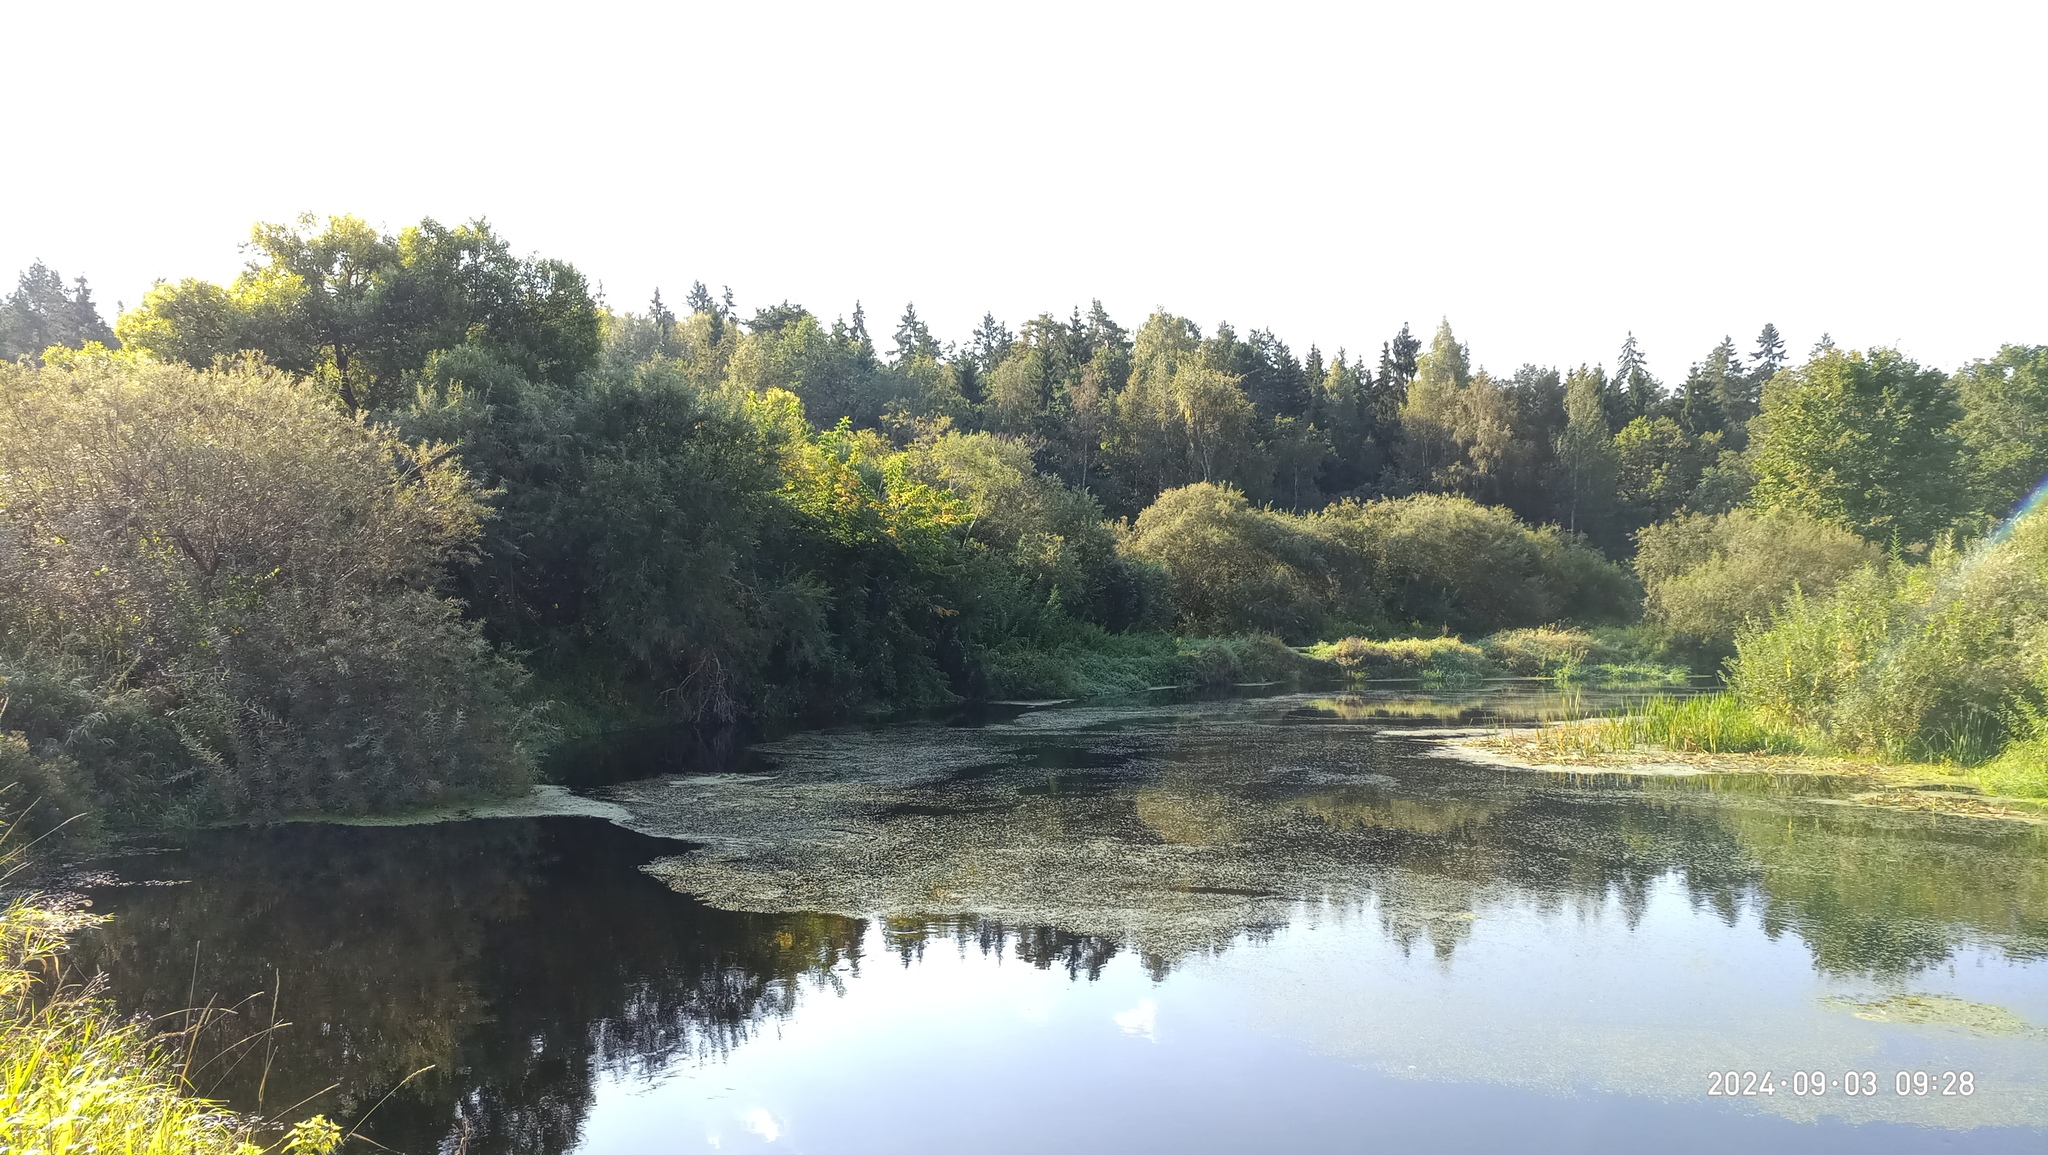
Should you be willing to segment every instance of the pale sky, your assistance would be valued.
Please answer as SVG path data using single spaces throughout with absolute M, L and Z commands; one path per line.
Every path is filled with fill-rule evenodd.
M 1667 383 L 1728 333 L 1745 349 L 1766 320 L 1801 354 L 1826 330 L 1842 345 L 1890 344 L 1946 368 L 2013 342 L 2048 343 L 2048 123 L 2038 55 L 2048 36 L 2048 3 L 903 4 L 410 3 L 95 3 L 13 0 L 0 9 L 14 158 L 0 184 L 0 277 L 38 258 L 92 282 L 108 316 L 159 278 L 232 278 L 252 222 L 349 211 L 386 227 L 487 216 L 518 249 L 573 260 L 618 308 L 640 309 L 655 286 L 676 302 L 694 279 L 732 288 L 743 312 L 787 297 L 829 318 L 862 301 L 882 343 L 908 300 L 944 339 L 964 340 L 985 310 L 1012 323 L 1098 298 L 1127 326 L 1161 305 L 1211 327 L 1272 328 L 1293 346 L 1376 350 L 1405 319 L 1425 336 L 1446 315 L 1482 365 L 1609 363 L 1630 329 Z

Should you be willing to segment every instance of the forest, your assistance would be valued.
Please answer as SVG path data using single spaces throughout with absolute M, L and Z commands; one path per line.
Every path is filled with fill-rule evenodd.
M 256 226 L 234 282 L 164 281 L 108 326 L 85 281 L 30 267 L 0 314 L 0 778 L 106 827 L 401 809 L 520 787 L 563 736 L 660 721 L 714 729 L 1006 699 L 1062 697 L 1396 667 L 1411 673 L 1717 672 L 1741 707 L 1805 744 L 1896 759 L 2007 766 L 2014 791 L 2039 790 L 2048 732 L 2048 527 L 2024 503 L 2048 469 L 2048 346 L 2010 345 L 1951 371 L 1823 340 L 1799 357 L 1768 323 L 1747 345 L 1728 338 L 1662 379 L 1630 336 L 1607 363 L 1487 369 L 1446 321 L 1392 332 L 1375 351 L 1291 346 L 1277 334 L 1157 312 L 1128 328 L 1095 304 L 941 340 L 908 304 L 879 342 L 862 307 L 829 321 L 790 301 L 743 311 L 699 282 L 679 301 L 615 309 L 570 262 L 520 254 L 488 224 L 423 221 L 390 236 L 351 216 Z

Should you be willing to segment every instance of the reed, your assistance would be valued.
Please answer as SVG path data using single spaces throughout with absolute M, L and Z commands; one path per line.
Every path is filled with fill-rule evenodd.
M 179 1030 L 156 1034 L 148 1023 L 121 1018 L 104 994 L 101 975 L 80 983 L 65 974 L 64 953 L 69 937 L 97 920 L 73 905 L 32 894 L 18 894 L 0 908 L 0 1152 L 46 1155 L 211 1155 L 330 1155 L 348 1136 L 320 1115 L 284 1130 L 192 1093 L 198 1068 L 195 1040 L 221 1012 L 213 1007 L 181 1013 Z M 24 846 L 7 846 L 19 824 L 0 830 L 0 888 L 17 877 L 25 865 Z

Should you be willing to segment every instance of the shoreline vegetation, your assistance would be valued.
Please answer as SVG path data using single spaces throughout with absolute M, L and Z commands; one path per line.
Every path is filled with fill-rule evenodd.
M 1860 780 L 1867 788 L 1843 797 L 1843 802 L 1972 818 L 2009 819 L 2048 825 L 2048 797 L 2001 793 L 1968 767 L 1929 763 L 1891 763 L 1871 758 L 1748 751 L 1708 751 L 1646 744 L 1608 745 L 1606 727 L 1619 719 L 1592 719 L 1583 721 L 1549 722 L 1530 728 L 1498 728 L 1489 732 L 1434 736 L 1436 741 L 1457 756 L 1526 771 L 1611 774 L 1627 777 L 1696 774 L 1803 776 Z
M 1451 686 L 1502 675 L 1649 687 L 1720 673 L 1733 703 L 1716 717 L 1817 754 L 1957 765 L 2019 793 L 2040 789 L 2048 743 L 2048 524 L 2025 501 L 2048 467 L 2048 347 L 2011 345 L 1951 373 L 1824 341 L 1798 360 L 1769 325 L 1746 354 L 1728 339 L 1667 384 L 1631 338 L 1607 368 L 1486 370 L 1444 321 L 1426 341 L 1403 326 L 1372 359 L 1159 312 L 1127 329 L 1098 306 L 1011 327 L 989 316 L 965 343 L 943 343 L 908 306 L 883 349 L 862 311 L 830 321 L 788 301 L 743 313 L 699 283 L 680 307 L 613 308 L 569 262 L 519 254 L 485 223 L 378 230 L 351 216 L 254 228 L 233 282 L 164 281 L 108 326 L 85 288 L 38 264 L 0 305 L 0 778 L 77 821 L 66 837 L 306 815 L 410 812 L 529 789 L 564 738 L 652 722 L 712 732 L 885 716 L 952 705 L 1341 676 Z
M 351 1136 L 321 1114 L 287 1124 L 232 1110 L 200 1093 L 194 1082 L 206 1065 L 194 1063 L 200 1034 L 262 1001 L 260 992 L 235 1008 L 209 1003 L 149 1020 L 122 1017 L 107 996 L 104 975 L 80 976 L 66 971 L 66 954 L 75 935 L 103 921 L 74 899 L 23 888 L 36 843 L 20 843 L 21 817 L 0 808 L 0 1151 L 60 1155 L 118 1152 L 140 1155 L 331 1155 Z M 274 1015 L 269 1027 L 252 1029 L 231 1049 L 258 1054 L 267 1033 L 278 1028 Z

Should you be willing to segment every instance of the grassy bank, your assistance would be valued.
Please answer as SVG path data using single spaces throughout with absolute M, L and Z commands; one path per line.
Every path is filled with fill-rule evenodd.
M 983 691 L 989 699 L 1090 697 L 1167 686 L 1195 688 L 1339 677 L 1341 671 L 1333 662 L 1291 648 L 1273 636 L 1255 633 L 1229 637 L 1185 638 L 1145 633 L 1116 634 L 1094 629 L 1076 629 L 1068 639 L 1051 646 L 1015 642 L 982 651 Z
M 180 1067 L 171 1051 L 153 1043 L 139 1024 L 122 1022 L 91 985 L 64 984 L 60 961 L 67 934 L 81 925 L 82 915 L 18 900 L 0 912 L 0 1150 L 49 1153 L 123 1152 L 138 1155 L 228 1155 L 257 1150 L 250 1121 L 180 1092 Z
M 1453 636 L 1380 640 L 1350 637 L 1306 648 L 1307 655 L 1332 662 L 1349 676 L 1367 680 L 1420 680 L 1426 684 L 1468 685 L 1493 677 L 1547 677 L 1561 682 L 1597 685 L 1682 685 L 1690 673 L 1684 668 L 1656 663 L 1640 638 L 1626 630 L 1591 631 L 1553 626 L 1502 631 L 1470 643 Z
M 1626 769 L 1631 764 L 1674 761 L 1712 770 L 1759 770 L 1857 775 L 1887 789 L 1916 792 L 1932 787 L 1961 792 L 1962 800 L 1922 798 L 1926 808 L 1971 810 L 1968 795 L 2035 802 L 2048 800 L 2048 742 L 2036 740 L 2013 743 L 2000 757 L 1981 763 L 1892 759 L 1844 746 L 1816 728 L 1789 726 L 1726 692 L 1684 698 L 1654 697 L 1621 716 L 1558 723 L 1533 730 L 1504 732 L 1478 744 L 1488 750 L 1529 764 Z
M 233 1111 L 194 1093 L 193 1076 L 207 1064 L 197 1063 L 189 1041 L 221 1010 L 211 1007 L 179 1017 L 186 1029 L 158 1034 L 148 1022 L 123 1018 L 104 996 L 100 979 L 81 982 L 64 971 L 69 937 L 97 920 L 71 904 L 31 894 L 17 895 L 0 907 L 0 1151 L 55 1155 L 330 1155 L 349 1137 L 321 1115 L 287 1127 Z M 7 855 L 0 854 L 0 886 L 12 876 Z

